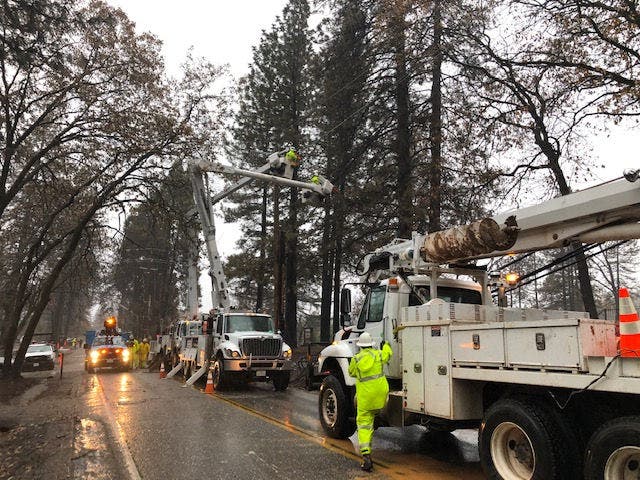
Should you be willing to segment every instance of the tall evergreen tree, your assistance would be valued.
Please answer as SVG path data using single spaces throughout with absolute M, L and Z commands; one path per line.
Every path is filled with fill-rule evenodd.
M 256 147 L 262 150 L 276 150 L 288 144 L 303 152 L 307 144 L 308 114 L 311 86 L 308 70 L 311 56 L 311 33 L 308 26 L 310 11 L 307 0 L 291 0 L 283 10 L 282 17 L 277 18 L 270 31 L 264 33 L 259 46 L 255 49 L 250 73 L 241 86 L 241 107 L 238 114 L 234 140 L 244 152 L 255 151 Z M 286 339 L 294 347 L 297 343 L 297 312 L 299 197 L 298 189 L 291 189 L 287 205 L 281 205 L 279 187 L 274 187 L 273 221 L 274 239 L 273 243 L 274 317 L 277 325 L 282 327 Z M 255 218 L 256 213 L 260 215 L 260 237 L 254 236 L 252 241 L 260 245 L 260 262 L 265 266 L 267 257 L 265 236 L 267 225 L 267 190 L 263 189 L 249 204 L 252 208 L 245 208 L 244 201 L 235 199 L 242 204 L 236 211 L 236 218 Z M 286 221 L 281 226 L 280 215 L 286 214 Z M 259 274 L 258 284 L 263 284 L 265 276 Z

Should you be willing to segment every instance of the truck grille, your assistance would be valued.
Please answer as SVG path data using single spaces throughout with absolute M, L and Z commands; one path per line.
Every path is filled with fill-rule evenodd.
M 249 338 L 247 339 L 243 339 L 242 346 L 242 351 L 245 356 L 264 357 L 279 357 L 282 349 L 282 340 L 271 338 Z

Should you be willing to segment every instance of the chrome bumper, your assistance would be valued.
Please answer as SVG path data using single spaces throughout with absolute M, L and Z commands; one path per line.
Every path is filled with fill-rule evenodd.
M 277 359 L 253 358 L 241 358 L 237 359 L 224 359 L 224 370 L 234 372 L 268 371 L 289 371 L 293 369 L 293 365 L 291 361 L 283 358 Z

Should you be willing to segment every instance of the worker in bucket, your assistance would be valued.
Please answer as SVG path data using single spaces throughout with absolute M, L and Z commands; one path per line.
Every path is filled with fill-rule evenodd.
M 356 379 L 356 400 L 357 412 L 356 421 L 360 451 L 363 457 L 361 468 L 365 471 L 371 471 L 373 467 L 371 459 L 371 443 L 374 431 L 374 420 L 377 413 L 386 405 L 389 388 L 388 383 L 383 371 L 384 365 L 388 363 L 393 353 L 391 348 L 386 342 L 382 341 L 380 350 L 373 348 L 373 342 L 371 336 L 368 332 L 363 332 L 355 344 L 362 349 L 351 359 L 349 367 L 349 374 Z

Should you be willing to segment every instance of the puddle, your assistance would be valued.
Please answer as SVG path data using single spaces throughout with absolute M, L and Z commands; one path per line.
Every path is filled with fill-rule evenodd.
M 116 472 L 110 470 L 108 466 L 111 462 L 107 461 L 111 456 L 108 445 L 107 433 L 103 424 L 93 420 L 84 418 L 78 420 L 75 425 L 74 446 L 74 454 L 72 458 L 73 472 L 73 480 L 80 480 L 88 479 L 97 480 L 116 480 L 117 477 Z

